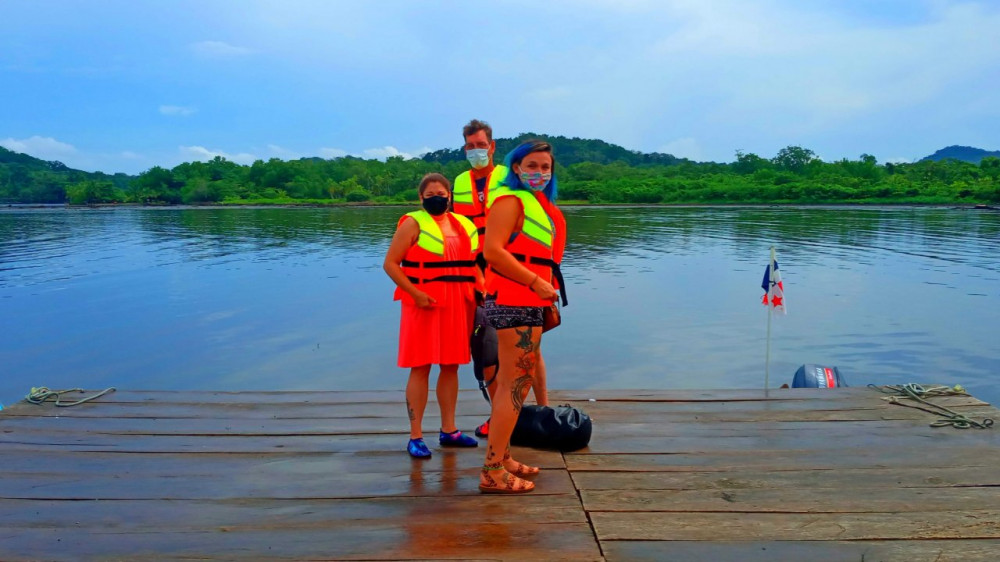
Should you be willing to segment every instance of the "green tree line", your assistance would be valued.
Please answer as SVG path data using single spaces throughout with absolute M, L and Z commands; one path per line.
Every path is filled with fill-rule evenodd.
M 732 163 L 695 162 L 666 155 L 637 153 L 599 141 L 551 137 L 556 155 L 560 201 L 602 204 L 918 203 L 955 204 L 1000 203 L 1000 158 L 987 157 L 977 164 L 950 159 L 901 164 L 879 163 L 872 155 L 862 154 L 859 158 L 825 162 L 808 149 L 789 145 L 770 158 L 738 151 Z M 156 166 L 134 177 L 70 171 L 59 163 L 0 162 L 0 201 L 26 203 L 254 204 L 415 203 L 419 179 L 428 172 L 441 172 L 451 179 L 468 168 L 460 150 L 445 150 L 416 159 L 390 158 L 383 162 L 347 156 L 334 159 L 306 158 L 288 161 L 274 159 L 242 165 L 217 157 L 211 161 L 183 163 L 171 169 Z M 515 145 L 519 139 L 498 139 L 497 155 L 505 153 L 500 146 Z

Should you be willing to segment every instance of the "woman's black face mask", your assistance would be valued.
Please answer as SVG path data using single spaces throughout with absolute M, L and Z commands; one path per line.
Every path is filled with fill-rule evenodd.
M 431 215 L 440 215 L 447 211 L 449 203 L 449 199 L 444 196 L 430 196 L 424 198 L 422 201 L 423 208 Z

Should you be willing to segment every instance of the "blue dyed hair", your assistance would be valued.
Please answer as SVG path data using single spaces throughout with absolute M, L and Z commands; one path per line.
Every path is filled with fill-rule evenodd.
M 520 164 L 527 155 L 537 152 L 547 152 L 552 158 L 553 174 L 549 183 L 542 191 L 550 202 L 555 202 L 557 197 L 557 184 L 556 177 L 554 173 L 555 161 L 551 145 L 545 141 L 537 140 L 530 140 L 521 144 L 511 151 L 505 158 L 505 166 L 510 170 L 503 182 L 512 189 L 531 190 L 523 184 L 517 174 L 513 173 L 513 164 Z

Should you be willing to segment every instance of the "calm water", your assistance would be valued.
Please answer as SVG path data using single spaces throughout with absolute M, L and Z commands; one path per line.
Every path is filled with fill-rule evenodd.
M 853 386 L 919 381 L 966 385 L 978 397 L 1000 404 L 1000 213 L 957 209 L 896 208 L 567 208 L 570 233 L 565 268 L 570 300 L 562 327 L 544 338 L 552 388 L 762 388 L 767 318 L 759 287 L 771 244 L 776 246 L 785 281 L 789 314 L 772 320 L 771 387 L 790 381 L 800 363 L 837 365 Z M 7 209 L 0 210 L 0 403 L 21 399 L 32 386 L 141 389 L 338 390 L 403 388 L 406 372 L 395 367 L 398 307 L 380 263 L 397 219 L 406 209 Z M 462 367 L 462 386 L 475 389 L 471 368 Z

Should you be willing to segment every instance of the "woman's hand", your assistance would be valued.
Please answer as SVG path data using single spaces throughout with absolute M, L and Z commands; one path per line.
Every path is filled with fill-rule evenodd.
M 550 300 L 554 301 L 558 298 L 559 294 L 552 284 L 538 277 L 529 285 L 530 287 L 536 295 L 545 300 Z
M 415 303 L 418 308 L 429 308 L 433 306 L 437 301 L 431 297 L 426 293 L 422 291 L 417 290 L 412 296 Z

